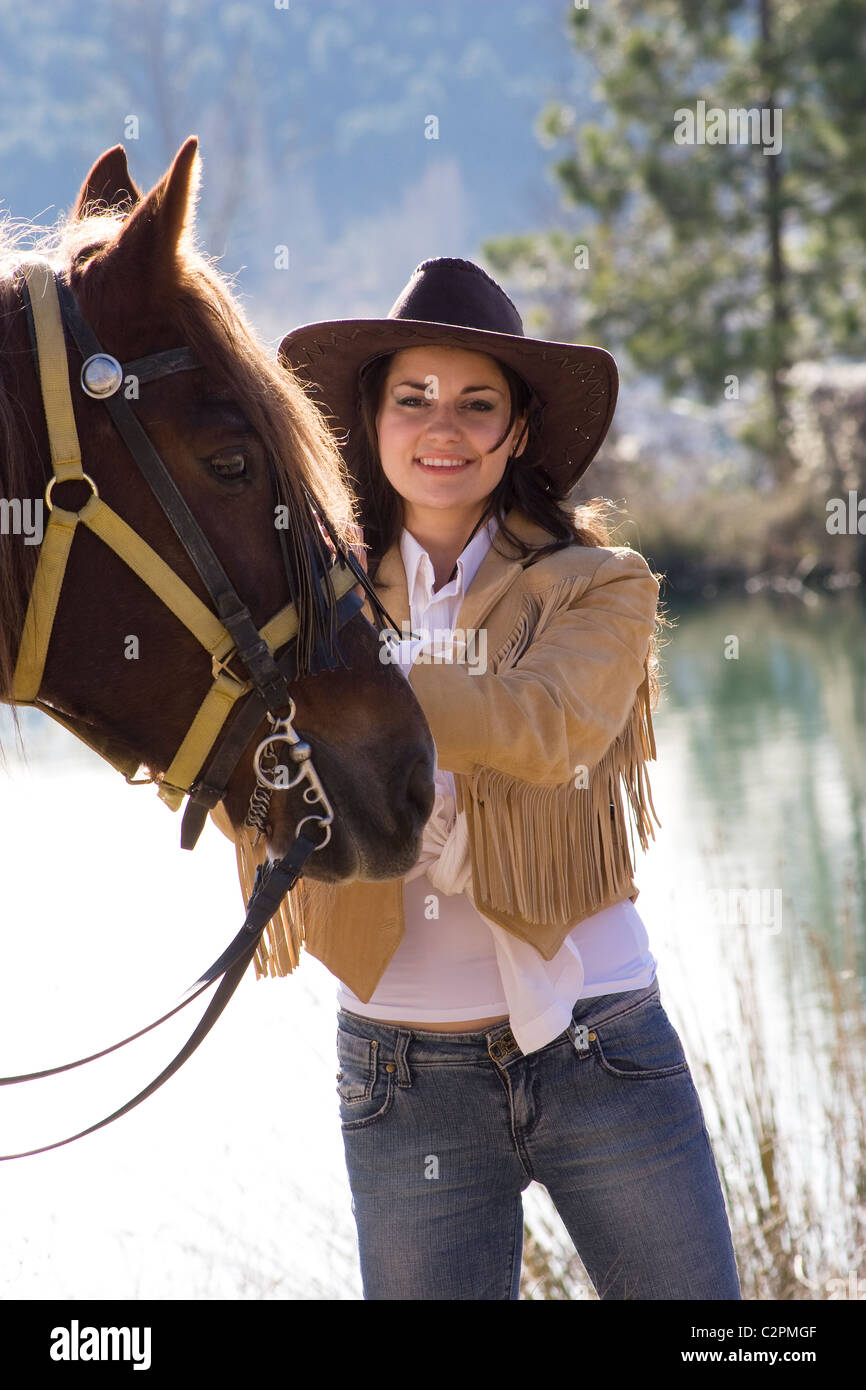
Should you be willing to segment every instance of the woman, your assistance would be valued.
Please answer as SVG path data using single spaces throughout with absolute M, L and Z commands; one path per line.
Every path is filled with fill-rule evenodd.
M 477 265 L 440 258 L 421 264 L 386 319 L 310 325 L 287 335 L 280 353 L 336 422 L 359 493 L 370 578 L 401 630 L 383 642 L 382 659 L 399 661 L 426 714 L 437 749 L 436 798 L 419 861 L 403 881 L 340 884 L 317 919 L 309 902 L 304 943 L 339 979 L 337 1088 L 366 1299 L 517 1299 L 522 1251 L 522 1192 L 533 1179 L 546 1186 L 601 1299 L 739 1299 L 740 1292 L 728 1221 L 700 1104 L 679 1039 L 660 1002 L 656 965 L 636 901 L 620 788 L 623 780 L 643 847 L 651 830 L 644 762 L 655 755 L 650 710 L 655 681 L 658 581 L 635 551 L 610 547 L 599 504 L 575 510 L 564 502 L 607 434 L 616 399 L 616 364 L 602 349 L 529 340 L 512 301 Z

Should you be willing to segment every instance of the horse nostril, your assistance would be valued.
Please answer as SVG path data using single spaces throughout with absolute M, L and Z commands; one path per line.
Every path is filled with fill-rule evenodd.
M 432 811 L 435 798 L 435 790 L 432 773 L 432 765 L 429 756 L 425 753 L 418 756 L 410 766 L 406 788 L 406 799 L 417 810 L 425 825 Z

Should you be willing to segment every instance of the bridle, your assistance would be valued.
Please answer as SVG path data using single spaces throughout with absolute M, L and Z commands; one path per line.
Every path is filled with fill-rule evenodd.
M 194 848 L 209 810 L 217 805 L 245 747 L 266 716 L 292 742 L 293 705 L 287 688 L 297 674 L 298 611 L 292 601 L 258 629 L 120 387 L 132 378 L 141 386 L 179 371 L 194 370 L 201 365 L 187 348 L 158 353 L 122 365 L 105 351 L 81 314 L 71 290 L 44 259 L 33 259 L 23 265 L 23 296 L 30 323 L 48 431 L 52 470 L 44 497 L 49 516 L 20 641 L 10 703 L 35 706 L 64 724 L 133 781 L 136 767 L 75 717 L 62 714 L 38 697 L 71 545 L 78 525 L 83 523 L 120 557 L 187 628 L 212 658 L 213 682 L 168 768 L 158 779 L 158 796 L 174 811 L 189 797 L 182 825 L 181 847 Z M 213 605 L 209 609 L 137 532 L 100 498 L 94 480 L 84 471 L 72 406 L 64 325 L 82 355 L 81 390 L 102 401 L 205 586 Z M 332 636 L 359 611 L 365 601 L 353 591 L 360 582 L 378 613 L 394 627 L 358 562 L 341 547 L 322 509 L 305 486 L 312 518 L 308 543 L 311 561 L 332 617 Z M 91 496 L 76 513 L 53 501 L 56 485 L 76 481 L 90 486 Z M 328 533 L 334 553 L 328 556 L 319 534 Z M 239 709 L 227 735 L 223 728 L 238 704 Z M 332 814 L 319 782 L 326 817 Z M 247 675 L 236 675 L 232 663 L 243 667 Z M 273 790 L 272 781 L 260 778 L 261 785 Z
M 246 823 L 262 833 L 272 792 L 310 783 L 302 795 L 305 803 L 318 809 L 297 822 L 293 846 L 283 858 L 260 866 L 243 927 L 229 948 L 193 985 L 182 1003 L 144 1030 L 92 1057 L 26 1076 L 0 1079 L 2 1086 L 74 1069 L 125 1044 L 178 1011 L 222 975 L 223 980 L 195 1033 L 167 1069 L 125 1107 L 76 1136 L 28 1153 L 54 1148 L 103 1126 L 144 1100 L 192 1054 L 224 1008 L 254 953 L 261 934 L 298 878 L 309 855 L 326 847 L 334 812 L 314 765 L 311 750 L 294 729 L 295 706 L 288 689 L 298 675 L 299 612 L 293 600 L 258 629 L 120 387 L 132 378 L 141 386 L 173 373 L 203 366 L 187 347 L 159 352 L 123 364 L 106 352 L 81 314 L 71 288 L 43 257 L 22 261 L 19 281 L 39 378 L 53 469 L 44 494 L 49 514 L 23 626 L 11 691 L 3 702 L 37 707 L 67 728 L 110 762 L 130 783 L 157 780 L 159 797 L 175 812 L 187 797 L 181 832 L 181 847 L 193 849 L 210 810 L 219 803 L 247 745 L 265 719 L 271 730 L 258 744 L 253 759 L 255 782 Z M 71 546 L 80 523 L 110 547 L 187 628 L 212 658 L 212 682 L 167 770 L 156 779 L 135 779 L 139 763 L 80 718 L 59 712 L 39 695 Z M 92 478 L 85 472 L 74 416 L 64 329 L 82 354 L 81 389 L 94 399 L 101 400 L 198 573 L 212 602 L 210 609 L 125 520 L 103 501 Z M 323 508 L 304 483 L 310 526 L 304 533 L 311 569 L 330 623 L 326 641 L 318 640 L 312 660 L 333 670 L 332 651 L 342 659 L 337 633 L 364 607 L 358 584 L 370 599 L 380 634 L 397 630 L 358 560 L 342 546 Z M 89 485 L 91 497 L 76 512 L 55 502 L 55 488 L 69 482 Z M 286 745 L 298 771 L 293 780 L 278 779 L 278 745 Z M 309 820 L 325 832 L 316 844 L 302 831 Z

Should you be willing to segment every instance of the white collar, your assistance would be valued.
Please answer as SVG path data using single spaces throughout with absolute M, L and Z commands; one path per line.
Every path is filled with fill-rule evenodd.
M 412 607 L 425 608 L 432 602 L 465 594 L 490 547 L 493 538 L 499 528 L 499 522 L 495 516 L 491 516 L 485 525 L 481 527 L 457 559 L 457 576 L 434 593 L 435 573 L 428 553 L 411 533 L 404 526 L 400 541 L 400 550 L 406 574 L 408 595 Z

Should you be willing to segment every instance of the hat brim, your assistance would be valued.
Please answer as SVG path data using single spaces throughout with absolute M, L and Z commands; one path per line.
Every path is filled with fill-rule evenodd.
M 486 353 L 511 367 L 528 383 L 544 407 L 543 426 L 546 470 L 556 484 L 570 491 L 592 462 L 610 427 L 616 405 L 619 378 L 615 360 L 604 348 L 538 340 L 516 335 L 417 320 L 387 319 L 341 320 L 304 325 L 287 334 L 278 348 L 278 359 L 294 373 L 340 435 L 357 427 L 360 421 L 359 371 L 373 358 L 414 346 L 447 346 Z

